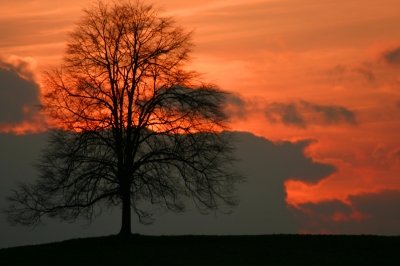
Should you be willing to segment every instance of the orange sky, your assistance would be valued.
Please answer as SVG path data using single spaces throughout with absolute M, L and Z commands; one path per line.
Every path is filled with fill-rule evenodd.
M 400 2 L 396 0 L 350 0 L 346 1 L 328 0 L 224 0 L 204 1 L 164 0 L 156 2 L 158 6 L 164 6 L 167 14 L 176 16 L 178 23 L 190 29 L 195 29 L 194 38 L 195 48 L 191 67 L 203 73 L 206 79 L 233 93 L 233 99 L 229 108 L 232 115 L 232 129 L 251 132 L 274 141 L 283 140 L 313 139 L 317 140 L 305 152 L 316 161 L 335 165 L 338 172 L 316 184 L 308 184 L 298 181 L 286 181 L 287 202 L 292 205 L 310 202 L 316 203 L 336 199 L 350 205 L 349 195 L 393 189 L 400 190 L 400 30 Z M 36 76 L 30 77 L 40 83 L 40 71 L 49 64 L 59 64 L 64 48 L 67 33 L 81 14 L 81 9 L 91 2 L 86 0 L 52 1 L 42 0 L 32 1 L 28 0 L 8 1 L 0 0 L 0 60 L 16 67 L 24 63 L 27 73 L 33 72 Z M 0 131 L 9 131 L 17 133 L 30 132 L 44 128 L 44 122 L 38 115 L 17 125 L 0 124 Z

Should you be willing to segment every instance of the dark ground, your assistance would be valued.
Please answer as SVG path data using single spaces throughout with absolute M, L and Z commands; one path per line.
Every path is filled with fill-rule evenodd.
M 400 237 L 391 237 L 364 235 L 275 235 L 253 236 L 150 236 L 132 235 L 132 237 L 125 238 L 114 236 L 79 239 L 74 239 L 56 243 L 0 249 L 0 265 L 158 265 L 187 265 L 191 266 L 200 265 L 400 265 Z

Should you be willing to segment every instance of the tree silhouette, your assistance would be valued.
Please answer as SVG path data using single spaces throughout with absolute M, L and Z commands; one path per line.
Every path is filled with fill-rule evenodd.
M 51 132 L 48 145 L 36 166 L 40 173 L 38 182 L 31 184 L 21 184 L 8 199 L 11 203 L 7 211 L 9 223 L 35 226 L 41 223 L 43 216 L 57 217 L 70 222 L 82 217 L 90 221 L 102 212 L 103 208 L 122 206 L 122 223 L 120 234 L 127 235 L 131 233 L 131 211 L 137 214 L 140 222 L 147 224 L 153 222 L 152 213 L 160 208 L 180 212 L 185 210 L 185 200 L 191 197 L 200 213 L 221 210 L 221 204 L 233 206 L 238 202 L 233 195 L 234 184 L 243 178 L 234 170 L 230 135 L 225 131 L 227 118 L 223 111 L 226 94 L 213 85 L 197 82 L 198 73 L 185 70 L 185 65 L 190 59 L 191 33 L 176 25 L 172 18 L 161 16 L 158 10 L 140 1 L 130 1 L 121 3 L 105 4 L 101 2 L 84 10 L 85 14 L 77 23 L 68 40 L 62 64 L 45 72 L 43 76 L 43 108 L 55 126 Z

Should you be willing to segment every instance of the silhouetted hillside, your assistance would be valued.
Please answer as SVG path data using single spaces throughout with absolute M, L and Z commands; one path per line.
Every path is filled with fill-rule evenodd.
M 117 236 L 77 239 L 48 244 L 0 249 L 0 257 L 1 265 L 191 265 L 315 265 L 397 265 L 400 258 L 399 248 L 400 244 L 400 237 L 390 237 L 363 235 L 359 236 L 335 235 L 275 235 L 253 236 L 151 236 L 132 235 L 132 237 L 124 238 Z

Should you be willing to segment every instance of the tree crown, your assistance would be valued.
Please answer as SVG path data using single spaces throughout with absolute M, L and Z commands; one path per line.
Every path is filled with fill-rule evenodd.
M 191 33 L 178 26 L 172 18 L 161 16 L 157 10 L 141 1 L 129 1 L 120 3 L 106 4 L 99 2 L 87 9 L 70 34 L 62 64 L 44 72 L 44 83 L 43 108 L 55 122 L 55 128 L 37 166 L 40 173 L 39 179 L 34 185 L 24 184 L 8 199 L 13 203 L 8 210 L 10 222 L 31 225 L 39 224 L 42 216 L 60 217 L 66 220 L 74 220 L 80 215 L 89 220 L 99 214 L 104 206 L 122 205 L 122 231 L 130 233 L 130 209 L 134 211 L 143 223 L 152 222 L 148 206 L 159 206 L 174 211 L 183 211 L 185 207 L 184 198 L 192 198 L 199 211 L 219 210 L 222 202 L 233 207 L 237 202 L 233 195 L 234 183 L 242 179 L 241 175 L 234 169 L 230 134 L 224 131 L 227 127 L 224 105 L 226 93 L 212 85 L 194 81 L 198 76 L 196 72 L 184 70 L 192 47 Z

